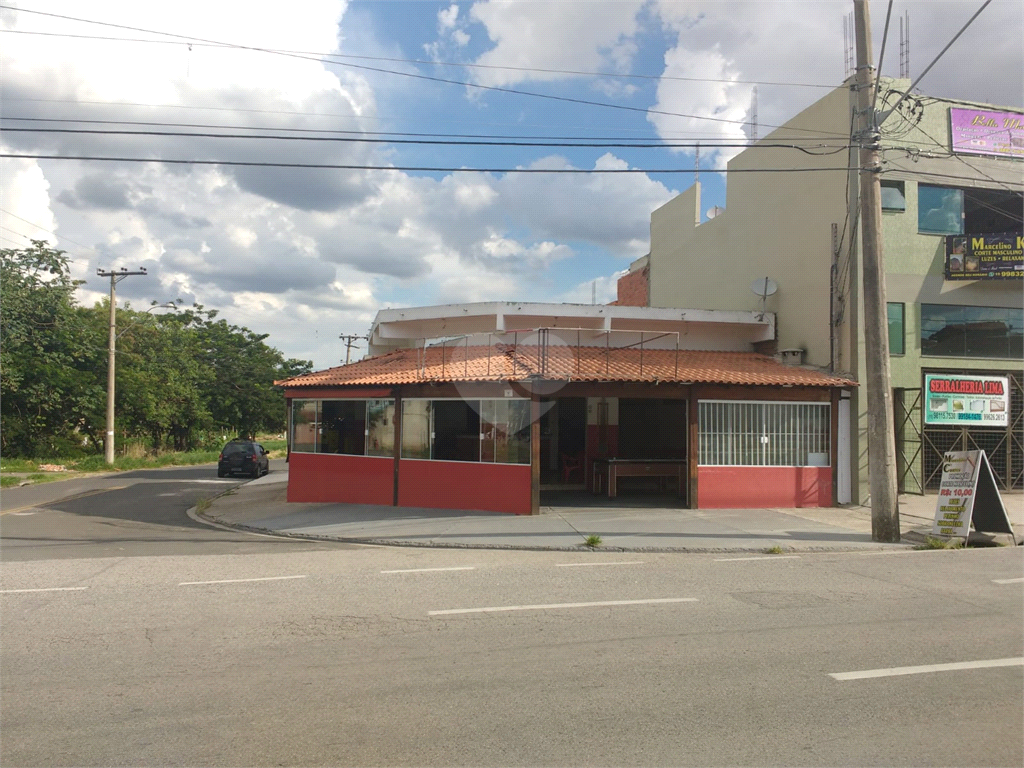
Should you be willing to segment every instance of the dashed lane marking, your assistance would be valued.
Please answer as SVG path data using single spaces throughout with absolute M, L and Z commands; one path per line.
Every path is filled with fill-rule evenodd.
M 385 574 L 416 573 L 434 572 L 455 571 L 460 571 L 475 570 L 475 567 L 468 567 L 454 567 L 432 568 L 411 569 L 385 570 L 380 571 L 380 573 Z
M 746 557 L 736 558 L 725 558 L 715 559 L 715 562 L 727 562 L 750 561 L 783 560 L 788 559 L 800 559 L 800 556 L 796 555 L 791 555 L 787 556 L 781 555 L 773 555 L 769 556 Z
M 610 601 L 552 604 L 501 606 L 474 608 L 452 609 L 433 611 L 428 611 L 428 615 L 433 616 L 480 613 L 504 612 L 534 610 L 568 609 L 598 607 L 625 606 L 691 602 L 696 602 L 697 598 L 658 598 L 656 599 Z
M 873 678 L 910 675 L 961 670 L 1017 666 L 1024 666 L 1024 657 L 1014 657 L 1010 658 L 984 660 L 889 668 L 838 673 L 829 673 L 829 676 L 839 681 L 846 681 Z
M 22 589 L 4 590 L 0 590 L 0 594 L 32 593 L 41 592 L 77 591 L 81 591 L 89 588 L 84 586 L 82 587 L 66 587 L 44 588 Z
M 603 566 L 636 565 L 645 563 L 643 561 L 624 561 L 620 562 L 612 562 L 560 563 L 555 563 L 556 567 L 580 567 Z
M 307 578 L 307 575 L 293 575 L 289 576 L 265 577 L 255 578 L 237 579 L 215 580 L 204 581 L 182 582 L 177 586 L 196 585 L 227 584 L 234 583 L 257 582 L 302 579 Z
M 993 579 L 993 583 L 1004 585 L 1009 584 L 1024 583 L 1024 578 L 1012 578 L 1010 579 Z

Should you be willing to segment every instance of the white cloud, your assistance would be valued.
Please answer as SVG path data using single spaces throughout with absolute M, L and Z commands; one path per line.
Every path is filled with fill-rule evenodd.
M 637 14 L 647 0 L 530 3 L 511 0 L 482 0 L 473 4 L 470 10 L 471 17 L 484 26 L 495 46 L 478 57 L 476 63 L 493 67 L 503 67 L 587 71 L 609 66 L 622 70 L 628 67 L 636 50 L 632 37 L 637 30 Z M 524 80 L 555 80 L 565 78 L 559 74 L 482 68 L 474 73 L 479 83 L 495 86 L 505 86 Z
M 447 8 L 440 10 L 437 15 L 438 17 L 439 30 L 444 31 L 454 28 L 457 22 L 459 13 L 459 5 L 453 4 Z

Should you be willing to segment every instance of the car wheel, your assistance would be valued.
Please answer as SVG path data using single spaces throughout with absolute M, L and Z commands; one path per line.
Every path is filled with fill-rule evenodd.
M 226 476 L 226 472 L 220 469 L 218 469 L 217 474 L 218 478 L 222 478 Z

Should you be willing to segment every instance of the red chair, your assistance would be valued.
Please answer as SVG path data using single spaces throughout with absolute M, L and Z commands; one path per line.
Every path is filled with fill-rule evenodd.
M 569 484 L 574 473 L 578 474 L 580 483 L 584 483 L 583 468 L 583 462 L 584 456 L 581 454 L 575 456 L 563 453 L 561 455 L 562 479 L 563 484 Z

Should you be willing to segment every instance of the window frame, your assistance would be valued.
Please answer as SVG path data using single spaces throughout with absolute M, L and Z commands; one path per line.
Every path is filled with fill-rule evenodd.
M 887 302 L 888 347 L 890 356 L 905 356 L 906 352 L 906 304 L 903 302 Z M 895 307 L 899 307 L 900 316 L 899 323 L 901 331 L 899 339 L 900 342 L 898 351 L 893 349 L 893 336 L 892 327 L 893 323 L 892 318 L 889 314 L 890 310 Z
M 830 402 L 808 401 L 731 400 L 698 400 L 698 466 L 717 467 L 785 467 L 832 466 L 832 415 Z M 794 417 L 815 412 L 819 415 L 811 429 L 768 432 L 768 421 L 774 419 L 777 425 L 785 423 L 792 427 Z M 778 463 L 767 460 L 769 452 L 787 459 L 802 455 L 805 463 Z M 810 464 L 808 460 L 812 454 L 825 456 L 825 464 Z M 718 414 L 711 412 L 710 406 L 733 406 L 732 414 L 720 407 Z M 755 418 L 758 407 L 762 410 L 761 419 Z M 740 461 L 710 460 L 715 459 L 746 459 Z M 712 424 L 717 430 L 708 429 L 708 422 L 713 420 Z M 720 445 L 712 444 L 715 438 L 720 438 Z

